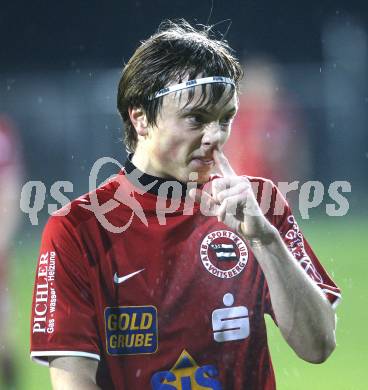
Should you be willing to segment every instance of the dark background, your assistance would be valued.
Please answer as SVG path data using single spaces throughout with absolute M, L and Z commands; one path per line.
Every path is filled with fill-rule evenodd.
M 1 4 L 0 23 L 0 41 L 1 69 L 14 72 L 38 69 L 68 69 L 85 64 L 100 66 L 120 66 L 132 53 L 139 41 L 151 34 L 163 19 L 184 17 L 192 22 L 215 24 L 219 22 L 218 29 L 224 33 L 231 23 L 227 36 L 228 40 L 238 53 L 267 52 L 280 62 L 312 62 L 321 60 L 321 33 L 323 25 L 332 18 L 339 20 L 341 24 L 348 23 L 347 18 L 352 16 L 366 26 L 368 21 L 368 10 L 367 3 L 363 1 L 332 0 L 324 1 L 272 1 L 256 0 L 242 1 L 238 0 L 172 1 L 165 0 L 149 1 L 62 1 L 36 1 L 28 2 L 16 0 Z

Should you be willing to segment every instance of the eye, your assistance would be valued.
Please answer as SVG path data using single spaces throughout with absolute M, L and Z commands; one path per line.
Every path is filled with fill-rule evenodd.
M 206 122 L 205 118 L 203 116 L 196 114 L 192 114 L 186 118 L 189 124 L 193 127 L 199 127 L 203 126 Z
M 232 116 L 228 116 L 226 117 L 225 117 L 220 120 L 220 124 L 223 128 L 227 128 L 230 127 L 234 117 Z

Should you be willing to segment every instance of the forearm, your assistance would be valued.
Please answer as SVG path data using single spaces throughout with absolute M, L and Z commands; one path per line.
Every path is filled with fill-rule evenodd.
M 313 282 L 287 248 L 276 229 L 268 237 L 266 241 L 253 240 L 250 244 L 253 252 L 265 275 L 270 293 L 272 305 L 278 325 L 283 336 L 288 343 L 299 356 L 308 361 L 316 363 L 322 362 L 328 357 L 335 347 L 335 314 L 329 302 L 317 285 Z

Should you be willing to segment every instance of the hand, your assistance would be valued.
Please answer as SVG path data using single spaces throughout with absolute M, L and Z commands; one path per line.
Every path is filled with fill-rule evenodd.
M 229 162 L 221 150 L 214 150 L 214 160 L 221 176 L 223 177 L 212 180 L 212 195 L 203 190 L 191 190 L 190 195 L 198 202 L 205 205 L 207 210 L 220 221 L 239 233 L 248 240 L 260 243 L 267 243 L 273 235 L 275 228 L 271 225 L 262 212 L 257 201 L 252 189 L 251 184 L 247 177 L 236 175 Z

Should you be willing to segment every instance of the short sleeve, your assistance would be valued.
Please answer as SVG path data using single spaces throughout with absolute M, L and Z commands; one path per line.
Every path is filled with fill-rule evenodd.
M 47 364 L 49 356 L 83 356 L 99 360 L 100 352 L 94 302 L 88 278 L 88 263 L 85 259 L 76 231 L 66 217 L 52 216 L 44 229 L 36 272 L 33 296 L 31 319 L 31 356 L 33 360 Z
M 287 202 L 277 187 L 273 185 L 271 203 L 271 207 L 266 215 L 271 222 L 278 230 L 287 247 L 308 275 L 316 284 L 320 288 L 334 308 L 337 306 L 341 298 L 341 291 L 334 282 L 323 267 L 302 233 L 296 220 Z M 275 319 L 267 286 L 265 286 L 266 312 Z

